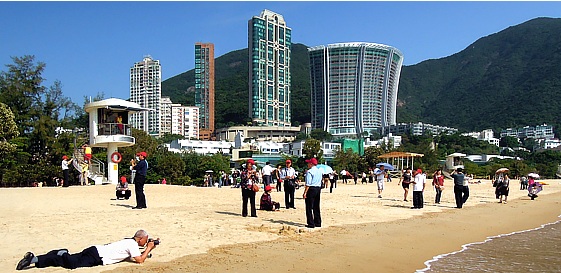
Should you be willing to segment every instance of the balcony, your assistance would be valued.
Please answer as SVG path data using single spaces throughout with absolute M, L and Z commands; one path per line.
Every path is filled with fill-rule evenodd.
M 95 143 L 91 146 L 96 147 L 107 147 L 109 143 L 115 143 L 119 146 L 123 147 L 127 146 L 131 146 L 135 144 L 135 139 L 136 138 L 132 137 L 131 125 L 127 124 L 111 123 L 99 123 L 97 129 L 98 134 L 95 137 Z

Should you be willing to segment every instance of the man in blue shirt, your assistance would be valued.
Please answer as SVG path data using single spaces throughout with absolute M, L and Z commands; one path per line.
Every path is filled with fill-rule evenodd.
M 320 169 L 316 166 L 318 163 L 316 158 L 312 158 L 305 161 L 307 162 L 309 170 L 306 172 L 305 181 L 305 189 L 303 195 L 304 200 L 305 198 L 307 224 L 306 227 L 310 228 L 321 227 L 320 202 L 320 198 L 322 177 L 322 173 Z
M 132 170 L 135 170 L 136 172 L 134 180 L 135 189 L 135 193 L 137 205 L 132 209 L 142 209 L 147 208 L 145 195 L 144 194 L 144 184 L 145 184 L 148 165 L 146 161 L 147 153 L 145 152 L 138 152 L 137 155 L 139 160 L 138 163 L 132 166 Z

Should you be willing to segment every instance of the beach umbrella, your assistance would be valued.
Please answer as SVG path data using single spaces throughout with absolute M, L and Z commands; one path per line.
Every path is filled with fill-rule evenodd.
M 502 173 L 507 172 L 510 170 L 507 168 L 500 168 L 495 172 L 498 173 Z
M 332 166 L 331 168 L 330 166 L 323 164 L 317 164 L 319 165 L 315 165 L 321 170 L 322 174 L 328 174 L 333 172 Z
M 529 173 L 528 175 L 529 177 L 538 178 L 540 177 L 538 174 L 534 173 Z
M 395 169 L 395 168 L 392 164 L 388 163 L 382 162 L 381 163 L 377 163 L 376 166 L 377 167 L 385 166 L 384 167 L 384 168 L 391 171 Z

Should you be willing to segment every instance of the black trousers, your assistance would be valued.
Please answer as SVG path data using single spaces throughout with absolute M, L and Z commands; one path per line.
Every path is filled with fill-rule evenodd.
M 295 206 L 294 203 L 294 198 L 295 190 L 294 186 L 292 186 L 290 182 L 285 180 L 284 185 L 285 191 L 285 201 L 286 207 L 287 209 L 296 207 Z
M 135 193 L 137 205 L 137 207 L 145 208 L 147 207 L 146 202 L 146 200 L 144 192 L 144 185 L 146 180 L 146 176 L 138 174 L 137 175 L 136 173 L 134 182 L 135 186 Z
M 282 191 L 282 181 L 281 183 L 279 179 L 277 179 L 276 184 L 276 188 L 277 192 Z
M 248 208 L 247 210 L 248 200 L 249 200 L 251 207 L 251 216 L 253 217 L 257 217 L 256 211 L 255 200 L 256 193 L 252 190 L 243 188 L 241 189 L 242 193 L 242 216 L 245 217 L 248 215 Z
M 336 185 L 336 181 L 337 183 L 336 179 L 331 179 L 330 182 L 331 180 L 330 187 L 330 193 L 332 193 L 333 188 L 334 188 L 338 187 Z
M 95 246 L 90 247 L 85 249 L 82 252 L 73 254 L 64 253 L 61 257 L 57 255 L 58 250 L 53 250 L 46 254 L 37 256 L 38 260 L 35 264 L 36 268 L 55 267 L 63 267 L 69 269 L 73 269 L 81 267 L 91 267 L 101 265 L 103 264 L 102 260 Z
M 462 208 L 464 203 L 466 202 L 469 196 L 469 190 L 468 186 L 461 186 L 455 185 L 454 188 L 454 190 L 456 205 L 457 208 Z
M 321 187 L 309 187 L 305 197 L 306 213 L 307 225 L 310 227 L 321 227 L 320 201 Z
M 436 192 L 435 203 L 440 203 L 442 193 L 442 189 L 440 188 L 435 187 Z
M 131 190 L 127 189 L 129 190 L 124 190 L 124 192 L 123 194 L 123 190 L 116 190 L 116 197 L 119 198 L 124 198 L 128 200 L 130 198 L 131 194 Z
M 63 169 L 63 177 L 64 181 L 63 182 L 63 187 L 68 187 L 70 185 L 69 182 L 69 169 L 65 169 L 64 171 Z
M 424 199 L 423 195 L 423 191 L 413 191 L 413 207 L 416 208 L 423 208 Z

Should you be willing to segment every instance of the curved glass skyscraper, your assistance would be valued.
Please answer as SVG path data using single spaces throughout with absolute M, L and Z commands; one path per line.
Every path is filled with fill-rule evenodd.
M 310 62 L 311 90 L 312 129 L 320 128 L 336 136 L 352 136 L 360 135 L 364 132 L 370 132 L 378 127 L 396 124 L 396 112 L 397 96 L 400 73 L 403 61 L 403 54 L 396 48 L 385 45 L 373 43 L 338 43 L 325 46 L 308 47 Z

